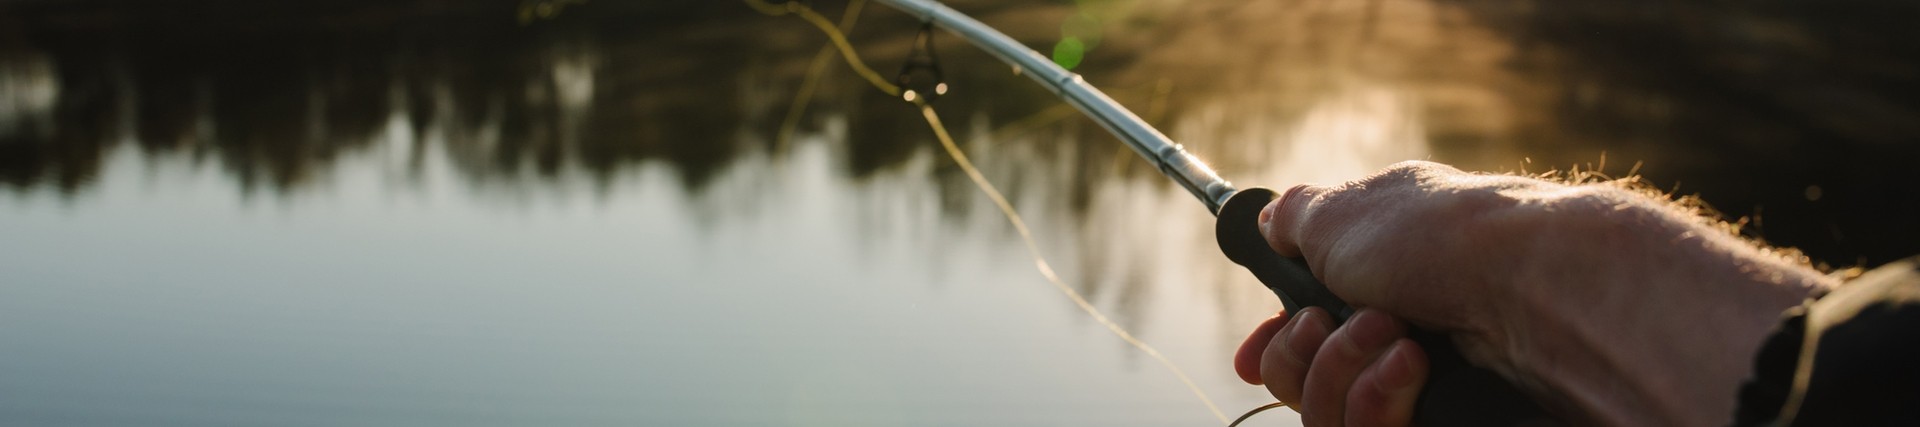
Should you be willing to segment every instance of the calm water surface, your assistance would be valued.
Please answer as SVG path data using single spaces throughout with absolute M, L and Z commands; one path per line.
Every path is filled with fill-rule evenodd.
M 0 104 L 0 342 L 0 425 L 1217 425 L 1215 417 L 1169 372 L 1111 335 L 1041 278 L 1011 227 L 951 163 L 913 111 L 863 85 L 835 56 L 813 65 L 824 39 L 799 19 L 764 17 L 733 1 L 620 3 L 591 0 L 542 17 L 538 3 L 345 2 L 306 6 L 260 6 L 250 2 L 0 3 Z M 1764 183 L 1752 170 L 1798 164 L 1763 160 L 1816 143 L 1867 141 L 1839 156 L 1865 163 L 1912 147 L 1904 102 L 1829 100 L 1879 113 L 1841 125 L 1783 124 L 1791 133 L 1690 144 L 1701 133 L 1750 128 L 1749 114 L 1705 94 L 1647 86 L 1635 76 L 1671 65 L 1624 66 L 1621 72 L 1579 66 L 1596 49 L 1529 27 L 1533 11 L 1413 1 L 1345 2 L 1133 1 L 1037 5 L 982 1 L 953 2 L 1045 52 L 1066 33 L 1093 41 L 1079 70 L 1238 182 L 1274 186 L 1348 180 L 1402 159 L 1433 159 L 1485 170 L 1544 169 L 1603 161 L 1617 175 L 1639 160 L 1653 181 L 1719 188 L 1738 215 L 1750 204 L 1825 214 L 1785 225 L 1785 238 L 1834 263 L 1898 252 L 1837 236 L 1876 224 L 1815 203 L 1808 186 L 1825 185 L 1825 203 L 1859 203 L 1859 185 L 1810 166 Z M 1268 401 L 1263 389 L 1239 383 L 1227 362 L 1242 333 L 1279 307 L 1267 291 L 1216 253 L 1204 209 L 1096 127 L 982 54 L 943 37 L 939 54 L 955 89 L 938 107 L 975 162 L 1020 208 L 1049 260 L 1067 282 L 1182 368 L 1230 415 Z M 871 5 L 852 38 L 875 68 L 889 73 L 906 53 L 915 22 Z M 819 84 L 789 134 L 781 126 L 810 74 Z M 1729 162 L 1699 151 L 1750 148 L 1760 160 Z M 836 16 L 842 2 L 814 2 Z

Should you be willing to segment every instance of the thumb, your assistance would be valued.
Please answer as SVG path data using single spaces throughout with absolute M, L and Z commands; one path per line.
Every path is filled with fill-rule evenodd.
M 1301 184 L 1291 188 L 1264 207 L 1259 216 L 1260 229 L 1269 244 L 1276 253 L 1288 257 L 1302 257 L 1301 228 L 1313 200 L 1327 192 L 1330 188 L 1308 184 Z

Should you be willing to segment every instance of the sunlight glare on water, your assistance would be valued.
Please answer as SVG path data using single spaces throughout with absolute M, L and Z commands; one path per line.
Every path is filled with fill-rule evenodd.
M 1250 97 L 1246 100 L 1226 100 L 1199 107 L 1200 113 L 1175 118 L 1178 130 L 1195 129 L 1178 135 L 1184 141 L 1210 141 L 1228 156 L 1258 166 L 1258 174 L 1228 174 L 1238 182 L 1282 186 L 1279 190 L 1294 183 L 1335 184 L 1358 177 L 1399 161 L 1428 158 L 1430 151 L 1420 117 L 1412 109 L 1415 103 L 1411 96 L 1386 85 L 1364 86 L 1336 89 L 1329 95 L 1312 101 L 1298 118 L 1290 121 L 1278 118 L 1286 116 L 1256 113 L 1266 109 L 1258 103 L 1272 99 L 1272 95 Z M 1208 119 L 1226 115 L 1225 110 L 1250 117 L 1274 117 L 1269 121 L 1251 119 L 1232 124 L 1208 123 Z

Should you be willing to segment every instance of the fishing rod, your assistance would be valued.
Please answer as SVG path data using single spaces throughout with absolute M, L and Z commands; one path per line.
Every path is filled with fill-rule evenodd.
M 930 26 L 940 27 L 1011 65 L 1016 73 L 1028 76 L 1094 120 L 1204 204 L 1216 217 L 1216 241 L 1229 259 L 1250 271 L 1277 296 L 1287 311 L 1294 314 L 1307 307 L 1321 307 L 1339 323 L 1343 323 L 1355 310 L 1315 278 L 1302 258 L 1284 258 L 1272 250 L 1258 228 L 1258 213 L 1280 195 L 1270 189 L 1259 187 L 1237 189 L 1205 163 L 1083 79 L 1008 36 L 935 0 L 876 0 L 916 17 Z M 1414 422 L 1422 426 L 1561 425 L 1514 385 L 1489 370 L 1470 365 L 1444 333 L 1415 329 L 1409 335 L 1425 349 L 1429 359 L 1429 378 L 1416 403 Z M 925 47 L 930 53 L 932 44 L 929 37 Z

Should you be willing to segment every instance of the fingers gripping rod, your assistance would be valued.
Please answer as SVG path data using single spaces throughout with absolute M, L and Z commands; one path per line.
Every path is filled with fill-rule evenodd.
M 1310 306 L 1325 309 L 1335 320 L 1343 322 L 1354 310 L 1315 278 L 1302 259 L 1281 257 L 1268 246 L 1257 225 L 1259 212 L 1278 195 L 1267 188 L 1237 189 L 1195 156 L 1075 74 L 1006 35 L 970 17 L 933 0 L 875 0 L 947 30 L 1012 66 L 1017 74 L 1025 74 L 1090 117 L 1199 200 L 1216 216 L 1216 239 L 1230 260 L 1247 268 L 1280 298 L 1287 311 L 1295 313 Z M 1415 410 L 1415 423 L 1424 426 L 1557 425 L 1546 412 L 1509 382 L 1486 369 L 1468 364 L 1445 334 L 1417 329 L 1409 333 L 1429 355 L 1429 377 Z

